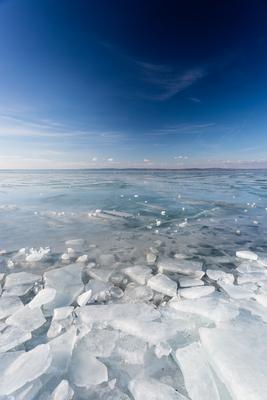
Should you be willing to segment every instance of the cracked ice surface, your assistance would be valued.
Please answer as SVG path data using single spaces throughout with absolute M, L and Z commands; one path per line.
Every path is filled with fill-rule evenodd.
M 266 177 L 263 172 L 149 172 L 127 172 L 81 172 L 30 174 L 0 172 L 4 189 L 0 199 L 0 216 L 3 227 L 0 237 L 0 400 L 265 400 L 267 396 L 267 199 Z

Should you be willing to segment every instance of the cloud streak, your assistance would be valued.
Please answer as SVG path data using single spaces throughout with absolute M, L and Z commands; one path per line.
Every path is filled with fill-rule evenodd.
M 207 67 L 200 67 L 202 66 L 177 71 L 178 68 L 173 66 L 152 64 L 140 61 L 135 61 L 135 65 L 136 65 L 140 75 L 140 79 L 153 88 L 153 93 L 143 95 L 148 99 L 158 101 L 165 101 L 172 98 L 177 94 L 185 90 L 207 76 L 209 72 Z

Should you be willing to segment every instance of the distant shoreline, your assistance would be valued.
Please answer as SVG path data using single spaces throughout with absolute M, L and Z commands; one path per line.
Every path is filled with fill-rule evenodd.
M 218 167 L 210 168 L 107 168 L 53 168 L 49 169 L 49 168 L 19 169 L 0 169 L 0 173 L 3 172 L 43 172 L 61 172 L 59 171 L 65 172 L 72 171 L 70 172 L 77 171 L 86 171 L 90 172 L 97 171 L 151 171 L 167 171 L 165 172 L 172 171 L 267 171 L 267 167 L 257 168 L 222 168 Z

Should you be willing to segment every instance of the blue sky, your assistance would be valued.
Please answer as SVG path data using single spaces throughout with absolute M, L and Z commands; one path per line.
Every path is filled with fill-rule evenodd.
M 107 0 L 97 1 L 75 0 L 0 0 L 0 168 L 37 168 L 160 167 L 165 168 L 210 167 L 267 167 L 267 7 L 264 1 L 234 0 L 230 2 L 198 1 L 169 1 Z

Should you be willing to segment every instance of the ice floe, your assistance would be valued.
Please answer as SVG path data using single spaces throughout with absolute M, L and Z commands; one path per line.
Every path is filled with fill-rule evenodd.
M 215 291 L 215 288 L 212 286 L 194 286 L 196 287 L 185 288 L 179 289 L 178 294 L 182 297 L 186 299 L 196 299 L 204 296 L 208 296 L 209 295 Z
M 147 285 L 152 289 L 156 291 L 164 294 L 170 297 L 172 297 L 176 296 L 177 292 L 177 283 L 175 282 L 171 279 L 164 275 L 159 273 L 160 274 L 155 275 L 148 280 Z
M 226 324 L 220 327 L 212 329 L 201 328 L 200 333 L 201 341 L 208 356 L 211 364 L 217 375 L 227 388 L 234 400 L 244 399 L 251 400 L 261 400 L 265 399 L 267 391 L 266 371 L 267 343 L 266 325 L 261 322 L 245 320 L 247 321 L 238 321 L 233 324 Z
M 18 356 L 9 366 L 5 371 L 1 378 L 0 387 L 0 395 L 8 395 L 14 392 L 26 384 L 33 381 L 46 372 L 49 367 L 51 363 L 51 359 L 50 348 L 48 344 L 41 344 L 33 349 Z
M 176 350 L 175 354 L 175 358 L 178 364 L 182 371 L 184 377 L 185 383 L 186 388 L 191 400 L 205 400 L 209 399 L 216 400 L 220 400 L 220 398 L 213 374 L 209 365 L 204 351 L 199 343 L 193 343 L 189 345 Z

